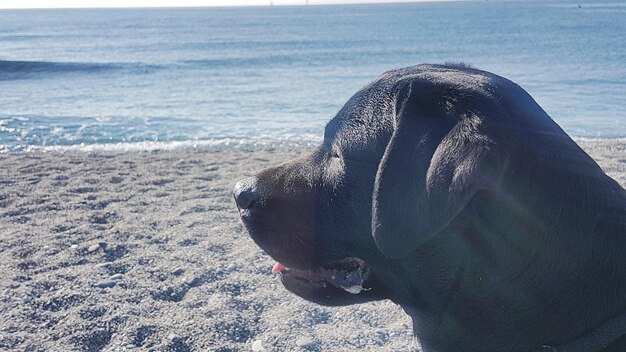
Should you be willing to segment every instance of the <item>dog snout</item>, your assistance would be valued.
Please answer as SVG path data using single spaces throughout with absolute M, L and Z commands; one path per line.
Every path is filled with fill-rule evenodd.
M 258 204 L 261 197 L 261 195 L 256 184 L 256 178 L 251 177 L 239 181 L 235 185 L 233 190 L 234 194 L 235 201 L 237 205 L 240 210 L 248 209 L 252 208 L 256 204 Z

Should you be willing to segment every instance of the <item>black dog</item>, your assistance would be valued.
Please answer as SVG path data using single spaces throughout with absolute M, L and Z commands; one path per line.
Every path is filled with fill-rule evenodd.
M 626 191 L 603 171 L 519 86 L 497 75 L 460 65 L 421 65 L 387 72 L 355 94 L 326 126 L 324 142 L 308 156 L 260 172 L 256 177 L 242 180 L 235 187 L 235 198 L 244 223 L 255 242 L 278 262 L 275 266 L 288 290 L 306 299 L 324 305 L 344 305 L 388 298 L 397 303 L 413 318 L 414 331 L 425 351 L 626 351 Z

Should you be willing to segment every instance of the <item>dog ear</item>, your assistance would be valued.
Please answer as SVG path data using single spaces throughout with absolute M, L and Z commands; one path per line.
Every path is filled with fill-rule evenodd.
M 481 114 L 494 113 L 484 109 L 495 104 L 479 92 L 467 91 L 467 88 L 444 82 L 436 82 L 413 78 L 400 84 L 395 103 L 395 129 L 378 168 L 373 194 L 372 217 L 372 231 L 376 244 L 383 254 L 392 257 L 405 256 L 446 227 L 463 209 L 478 190 L 497 187 L 505 165 L 496 151 L 497 145 L 485 132 L 487 127 Z

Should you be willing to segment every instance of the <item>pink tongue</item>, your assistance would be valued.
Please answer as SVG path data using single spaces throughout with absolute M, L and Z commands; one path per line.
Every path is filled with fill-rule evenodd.
M 277 262 L 272 268 L 271 272 L 273 273 L 277 273 L 280 272 L 286 268 L 286 266 L 284 264 Z

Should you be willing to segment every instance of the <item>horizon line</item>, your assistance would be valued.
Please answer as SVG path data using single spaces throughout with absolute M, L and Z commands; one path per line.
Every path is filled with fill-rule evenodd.
M 182 4 L 157 4 L 163 1 L 150 1 L 150 4 L 143 5 L 133 4 L 125 5 L 115 0 L 111 6 L 102 3 L 84 6 L 84 4 L 80 6 L 69 5 L 41 6 L 28 5 L 23 6 L 24 1 L 19 1 L 20 5 L 12 6 L 0 5 L 0 10 L 42 10 L 65 9 L 69 10 L 76 9 L 162 9 L 169 8 L 173 9 L 190 8 L 221 8 L 244 7 L 278 7 L 301 6 L 322 6 L 345 5 L 365 5 L 388 4 L 430 3 L 439 2 L 469 2 L 478 0 L 340 0 L 336 1 L 332 0 L 304 0 L 298 1 L 286 0 L 267 0 L 255 1 L 245 0 L 239 3 L 226 2 L 222 2 L 211 4 L 196 0 L 192 0 L 186 2 L 181 0 Z M 112 1 L 106 1 L 110 4 Z

